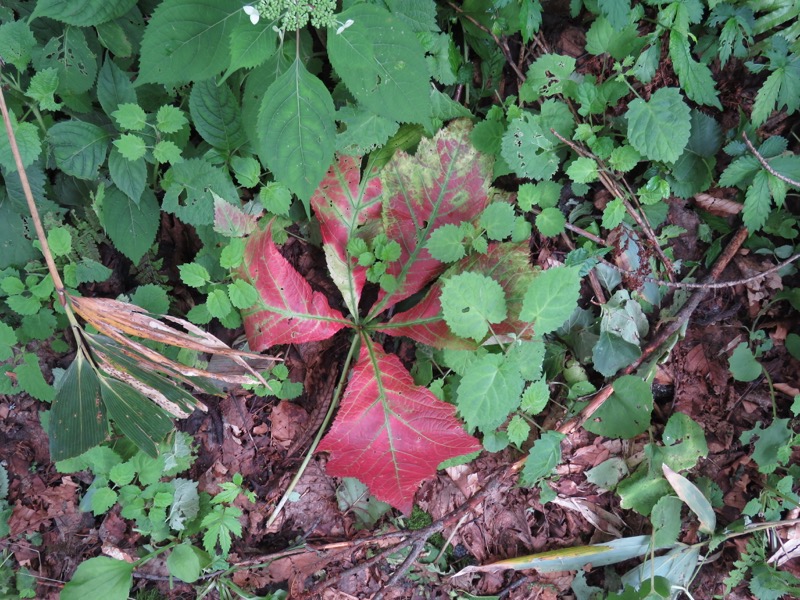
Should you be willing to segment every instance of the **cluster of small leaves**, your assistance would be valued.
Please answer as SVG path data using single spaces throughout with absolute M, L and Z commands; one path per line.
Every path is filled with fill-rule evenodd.
M 348 242 L 347 249 L 348 254 L 361 266 L 367 268 L 366 273 L 367 280 L 373 283 L 378 283 L 383 290 L 390 293 L 396 289 L 397 283 L 395 276 L 387 272 L 392 263 L 396 262 L 401 257 L 401 249 L 399 243 L 394 240 L 389 240 L 385 233 L 380 233 L 369 241 L 359 237 L 354 237 Z
M 734 563 L 733 568 L 725 580 L 726 595 L 743 582 L 749 573 L 748 588 L 756 598 L 768 600 L 777 600 L 785 596 L 795 596 L 800 594 L 800 580 L 790 572 L 778 570 L 767 561 L 766 549 L 767 537 L 764 532 L 755 532 L 747 543 L 745 551 Z
M 266 386 L 260 383 L 250 384 L 245 384 L 243 387 L 253 392 L 258 396 L 263 397 L 273 396 L 283 400 L 290 400 L 299 397 L 303 391 L 303 386 L 302 382 L 294 382 L 289 379 L 289 370 L 284 364 L 280 363 L 272 367 L 270 371 L 262 373 L 266 382 Z

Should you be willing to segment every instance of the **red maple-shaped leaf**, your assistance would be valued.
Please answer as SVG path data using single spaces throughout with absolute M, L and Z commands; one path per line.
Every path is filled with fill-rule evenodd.
M 491 330 L 498 336 L 514 333 L 524 338 L 533 337 L 534 332 L 528 324 L 519 319 L 523 298 L 536 273 L 530 263 L 528 246 L 524 243 L 496 243 L 490 245 L 486 254 L 477 254 L 465 258 L 452 267 L 437 280 L 420 302 L 410 309 L 396 315 L 376 330 L 392 335 L 409 337 L 414 340 L 437 348 L 466 349 L 476 348 L 474 341 L 462 339 L 452 333 L 444 320 L 439 299 L 443 283 L 449 277 L 466 271 L 490 276 L 501 285 L 505 294 L 508 316 L 503 322 L 493 325 Z
M 254 351 L 261 351 L 277 344 L 300 343 L 326 339 L 344 327 L 352 324 L 339 311 L 331 308 L 323 294 L 312 290 L 310 285 L 289 263 L 280 253 L 272 238 L 271 223 L 264 231 L 256 233 L 248 239 L 240 277 L 251 283 L 259 291 L 259 300 L 255 306 L 242 312 L 245 330 L 250 347 Z
M 310 202 L 319 221 L 328 268 L 332 279 L 342 293 L 344 300 L 352 314 L 357 314 L 361 293 L 366 281 L 366 267 L 359 265 L 347 255 L 346 247 L 348 242 L 353 236 L 358 226 L 369 220 L 377 220 L 380 216 L 381 205 L 380 201 L 381 187 L 380 178 L 374 177 L 361 183 L 360 161 L 351 156 L 340 156 L 337 162 L 333 164 L 313 195 Z
M 374 316 L 403 299 L 419 291 L 445 269 L 445 265 L 432 257 L 425 246 L 431 233 L 444 224 L 459 224 L 465 221 L 474 221 L 490 202 L 494 192 L 491 187 L 493 159 L 474 150 L 469 138 L 471 124 L 464 119 L 454 123 L 437 133 L 433 139 L 422 139 L 414 156 L 399 151 L 381 172 L 384 202 L 383 220 L 388 239 L 397 241 L 401 247 L 401 257 L 386 270 L 397 279 L 398 287 L 390 294 L 382 293 L 370 314 Z
M 466 432 L 455 414 L 455 407 L 439 400 L 426 388 L 415 385 L 411 376 L 396 356 L 385 353 L 381 347 L 365 337 L 359 358 L 354 368 L 334 424 L 320 444 L 320 450 L 332 453 L 326 468 L 330 474 L 343 477 L 356 477 L 366 484 L 375 496 L 407 514 L 411 512 L 413 497 L 420 483 L 435 474 L 438 466 L 444 460 L 480 450 L 481 444 Z

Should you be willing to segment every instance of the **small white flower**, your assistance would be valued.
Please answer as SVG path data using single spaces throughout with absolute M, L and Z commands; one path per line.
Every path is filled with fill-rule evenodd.
M 257 9 L 250 5 L 244 5 L 243 8 L 244 12 L 248 15 L 250 20 L 253 25 L 255 25 L 259 22 L 260 15 Z
M 343 31 L 349 27 L 354 23 L 354 19 L 348 19 L 345 23 L 341 24 L 339 28 L 336 31 L 336 35 L 340 35 Z

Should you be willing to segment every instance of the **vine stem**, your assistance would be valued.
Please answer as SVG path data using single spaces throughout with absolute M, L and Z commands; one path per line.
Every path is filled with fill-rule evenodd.
M 266 524 L 267 529 L 274 523 L 296 487 L 308 466 L 340 401 L 350 368 L 352 362 L 359 344 L 360 338 L 356 334 L 352 340 L 340 377 L 331 402 L 323 420 L 297 472 L 270 516 Z

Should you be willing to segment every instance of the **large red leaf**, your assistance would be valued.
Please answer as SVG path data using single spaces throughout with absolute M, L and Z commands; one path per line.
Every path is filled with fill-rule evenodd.
M 401 247 L 401 256 L 387 271 L 398 279 L 398 288 L 390 294 L 381 293 L 378 302 L 371 312 L 373 316 L 420 290 L 444 270 L 445 266 L 431 256 L 425 246 L 432 232 L 444 224 L 475 220 L 498 192 L 491 188 L 493 162 L 491 157 L 481 154 L 472 147 L 469 137 L 471 125 L 468 121 L 457 121 L 441 131 L 432 139 L 422 139 L 414 156 L 399 151 L 381 172 L 384 202 L 384 226 L 389 239 L 397 241 Z
M 369 220 L 380 218 L 380 205 L 381 181 L 376 176 L 361 183 L 359 159 L 349 156 L 340 156 L 337 163 L 333 164 L 310 200 L 319 221 L 328 268 L 334 282 L 342 293 L 344 300 L 352 314 L 357 314 L 361 293 L 366 280 L 366 267 L 361 266 L 347 256 L 346 247 L 358 226 Z
M 318 449 L 332 453 L 326 468 L 330 474 L 343 477 L 356 477 L 366 484 L 377 498 L 389 503 L 407 514 L 411 512 L 413 497 L 420 483 L 435 474 L 438 465 L 445 460 L 482 449 L 480 443 L 466 432 L 455 414 L 455 407 L 439 400 L 427 389 L 414 384 L 411 376 L 396 356 L 386 354 L 379 345 L 364 337 L 360 355 L 342 400 L 338 416 Z
M 255 306 L 242 312 L 245 330 L 251 350 L 260 351 L 278 344 L 301 343 L 326 339 L 344 327 L 351 324 L 339 311 L 331 308 L 323 294 L 312 290 L 309 284 L 289 263 L 280 253 L 272 239 L 271 224 L 265 230 L 254 234 L 248 240 L 240 276 L 255 286 L 259 293 L 259 301 Z
M 409 310 L 397 314 L 377 330 L 391 335 L 408 337 L 414 340 L 437 348 L 468 349 L 476 347 L 473 342 L 457 336 L 452 333 L 443 318 L 439 300 L 443 283 L 446 278 L 463 272 L 472 272 L 490 276 L 499 283 L 505 292 L 508 317 L 502 322 L 491 327 L 496 335 L 517 334 L 524 338 L 532 338 L 534 331 L 519 319 L 523 298 L 536 273 L 530 263 L 527 243 L 497 243 L 490 245 L 487 253 L 474 255 L 465 258 L 455 265 L 436 282 L 421 301 Z

